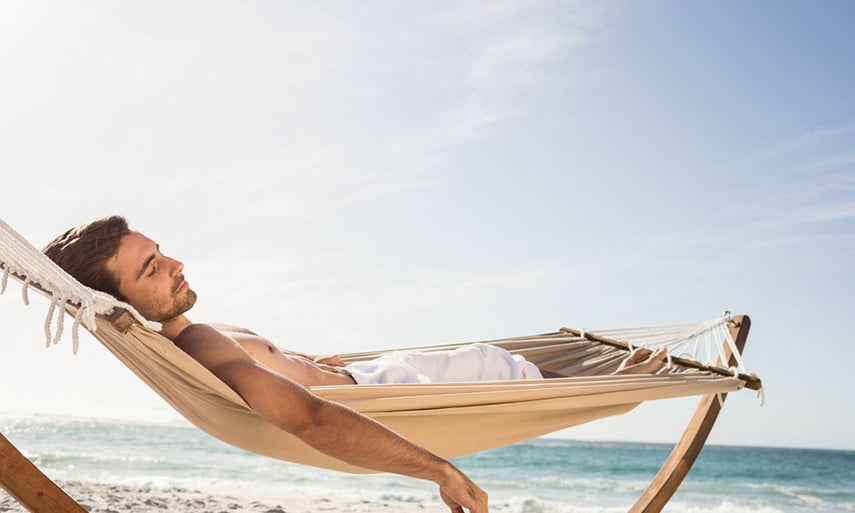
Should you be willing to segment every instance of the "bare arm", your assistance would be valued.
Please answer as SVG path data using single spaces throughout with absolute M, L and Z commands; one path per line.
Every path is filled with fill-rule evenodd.
M 185 329 L 175 340 L 178 346 L 210 370 L 233 389 L 262 417 L 286 431 L 298 437 L 318 450 L 343 461 L 366 468 L 434 481 L 439 485 L 442 498 L 453 511 L 462 513 L 461 505 L 474 513 L 487 513 L 487 495 L 449 462 L 410 442 L 374 420 L 340 404 L 321 399 L 302 386 L 256 361 L 238 345 L 235 340 L 209 326 L 197 324 Z

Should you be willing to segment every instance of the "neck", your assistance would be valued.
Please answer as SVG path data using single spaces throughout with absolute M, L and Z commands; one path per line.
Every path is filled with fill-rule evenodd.
M 162 322 L 162 327 L 160 334 L 174 341 L 176 338 L 184 329 L 193 323 L 183 315 L 178 316 Z

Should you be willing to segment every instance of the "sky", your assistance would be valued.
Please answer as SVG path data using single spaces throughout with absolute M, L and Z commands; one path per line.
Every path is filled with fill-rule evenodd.
M 185 265 L 185 276 L 200 297 L 189 318 L 248 326 L 283 347 L 317 354 L 491 339 L 555 331 L 562 326 L 591 329 L 706 321 L 727 310 L 750 315 L 753 322 L 745 354 L 746 365 L 764 380 L 765 405 L 749 390 L 730 395 L 709 443 L 855 449 L 851 322 L 855 299 L 855 2 L 502 1 L 494 2 L 286 2 L 91 1 L 75 3 L 7 1 L 0 4 L 0 216 L 39 248 L 72 225 L 117 212 Z M 37 296 L 25 307 L 15 283 L 0 298 L 0 415 L 68 415 L 170 422 L 179 417 L 86 333 L 76 357 L 69 338 L 46 350 L 42 327 L 48 302 Z M 677 441 L 697 400 L 681 399 L 642 405 L 630 414 L 560 432 L 558 436 L 593 440 Z

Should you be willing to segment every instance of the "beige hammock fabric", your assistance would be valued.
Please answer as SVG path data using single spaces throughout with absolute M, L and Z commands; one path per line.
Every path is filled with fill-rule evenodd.
M 674 365 L 656 375 L 608 375 L 628 353 L 623 350 L 562 331 L 541 335 L 488 342 L 525 356 L 543 370 L 572 377 L 528 381 L 434 384 L 325 386 L 311 389 L 320 397 L 345 404 L 375 419 L 414 442 L 443 457 L 450 458 L 513 443 L 600 418 L 625 413 L 646 400 L 732 392 L 745 386 L 741 379 Z M 242 449 L 283 460 L 354 473 L 373 472 L 322 454 L 259 416 L 230 387 L 164 337 L 134 311 L 135 322 L 123 334 L 103 315 L 123 303 L 80 285 L 0 220 L 0 262 L 3 290 L 10 275 L 24 283 L 23 296 L 27 302 L 26 289 L 32 284 L 51 299 L 51 307 L 45 327 L 48 344 L 58 342 L 63 314 L 57 316 L 57 336 L 50 334 L 54 309 L 67 309 L 76 320 L 75 325 L 82 324 L 109 350 L 189 421 L 216 438 Z M 713 330 L 700 325 L 689 325 L 687 334 L 661 343 L 683 343 L 707 335 Z M 346 362 L 372 358 L 380 352 L 341 355 Z M 454 344 L 419 348 L 426 351 L 458 347 Z M 663 333 L 686 332 L 684 326 Z M 713 328 L 719 328 L 723 321 L 717 320 Z M 645 330 L 640 338 L 651 336 Z
M 513 443 L 600 418 L 628 412 L 642 401 L 736 391 L 744 385 L 742 380 L 695 371 L 658 375 L 592 376 L 526 381 L 440 384 L 314 386 L 313 392 L 324 398 L 345 404 L 379 421 L 412 441 L 445 458 L 450 458 Z M 204 431 L 232 445 L 258 454 L 309 465 L 356 473 L 371 472 L 325 455 L 255 414 L 235 392 L 167 339 L 135 323 L 126 334 L 120 334 L 107 320 L 99 319 L 95 336 L 127 366 L 188 420 Z M 533 362 L 558 372 L 599 359 L 612 362 L 615 369 L 625 351 L 559 332 L 545 335 L 490 342 L 523 355 Z M 372 352 L 342 356 L 346 362 L 372 356 Z

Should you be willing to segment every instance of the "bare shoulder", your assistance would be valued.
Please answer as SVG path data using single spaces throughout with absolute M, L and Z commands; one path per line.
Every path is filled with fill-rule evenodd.
M 234 334 L 238 334 L 253 335 L 257 336 L 258 334 L 246 328 L 241 327 L 228 324 L 218 323 L 205 323 L 209 326 L 213 327 L 218 330 L 225 333 Z
M 231 339 L 225 332 L 218 329 L 213 325 L 200 323 L 192 324 L 181 331 L 175 339 L 176 344 L 180 346 L 191 346 L 200 344 L 210 340 L 223 339 Z
M 248 354 L 243 350 L 234 338 L 227 333 L 207 324 L 192 324 L 186 328 L 175 338 L 174 344 L 204 365 L 209 367 L 238 359 L 250 358 Z

